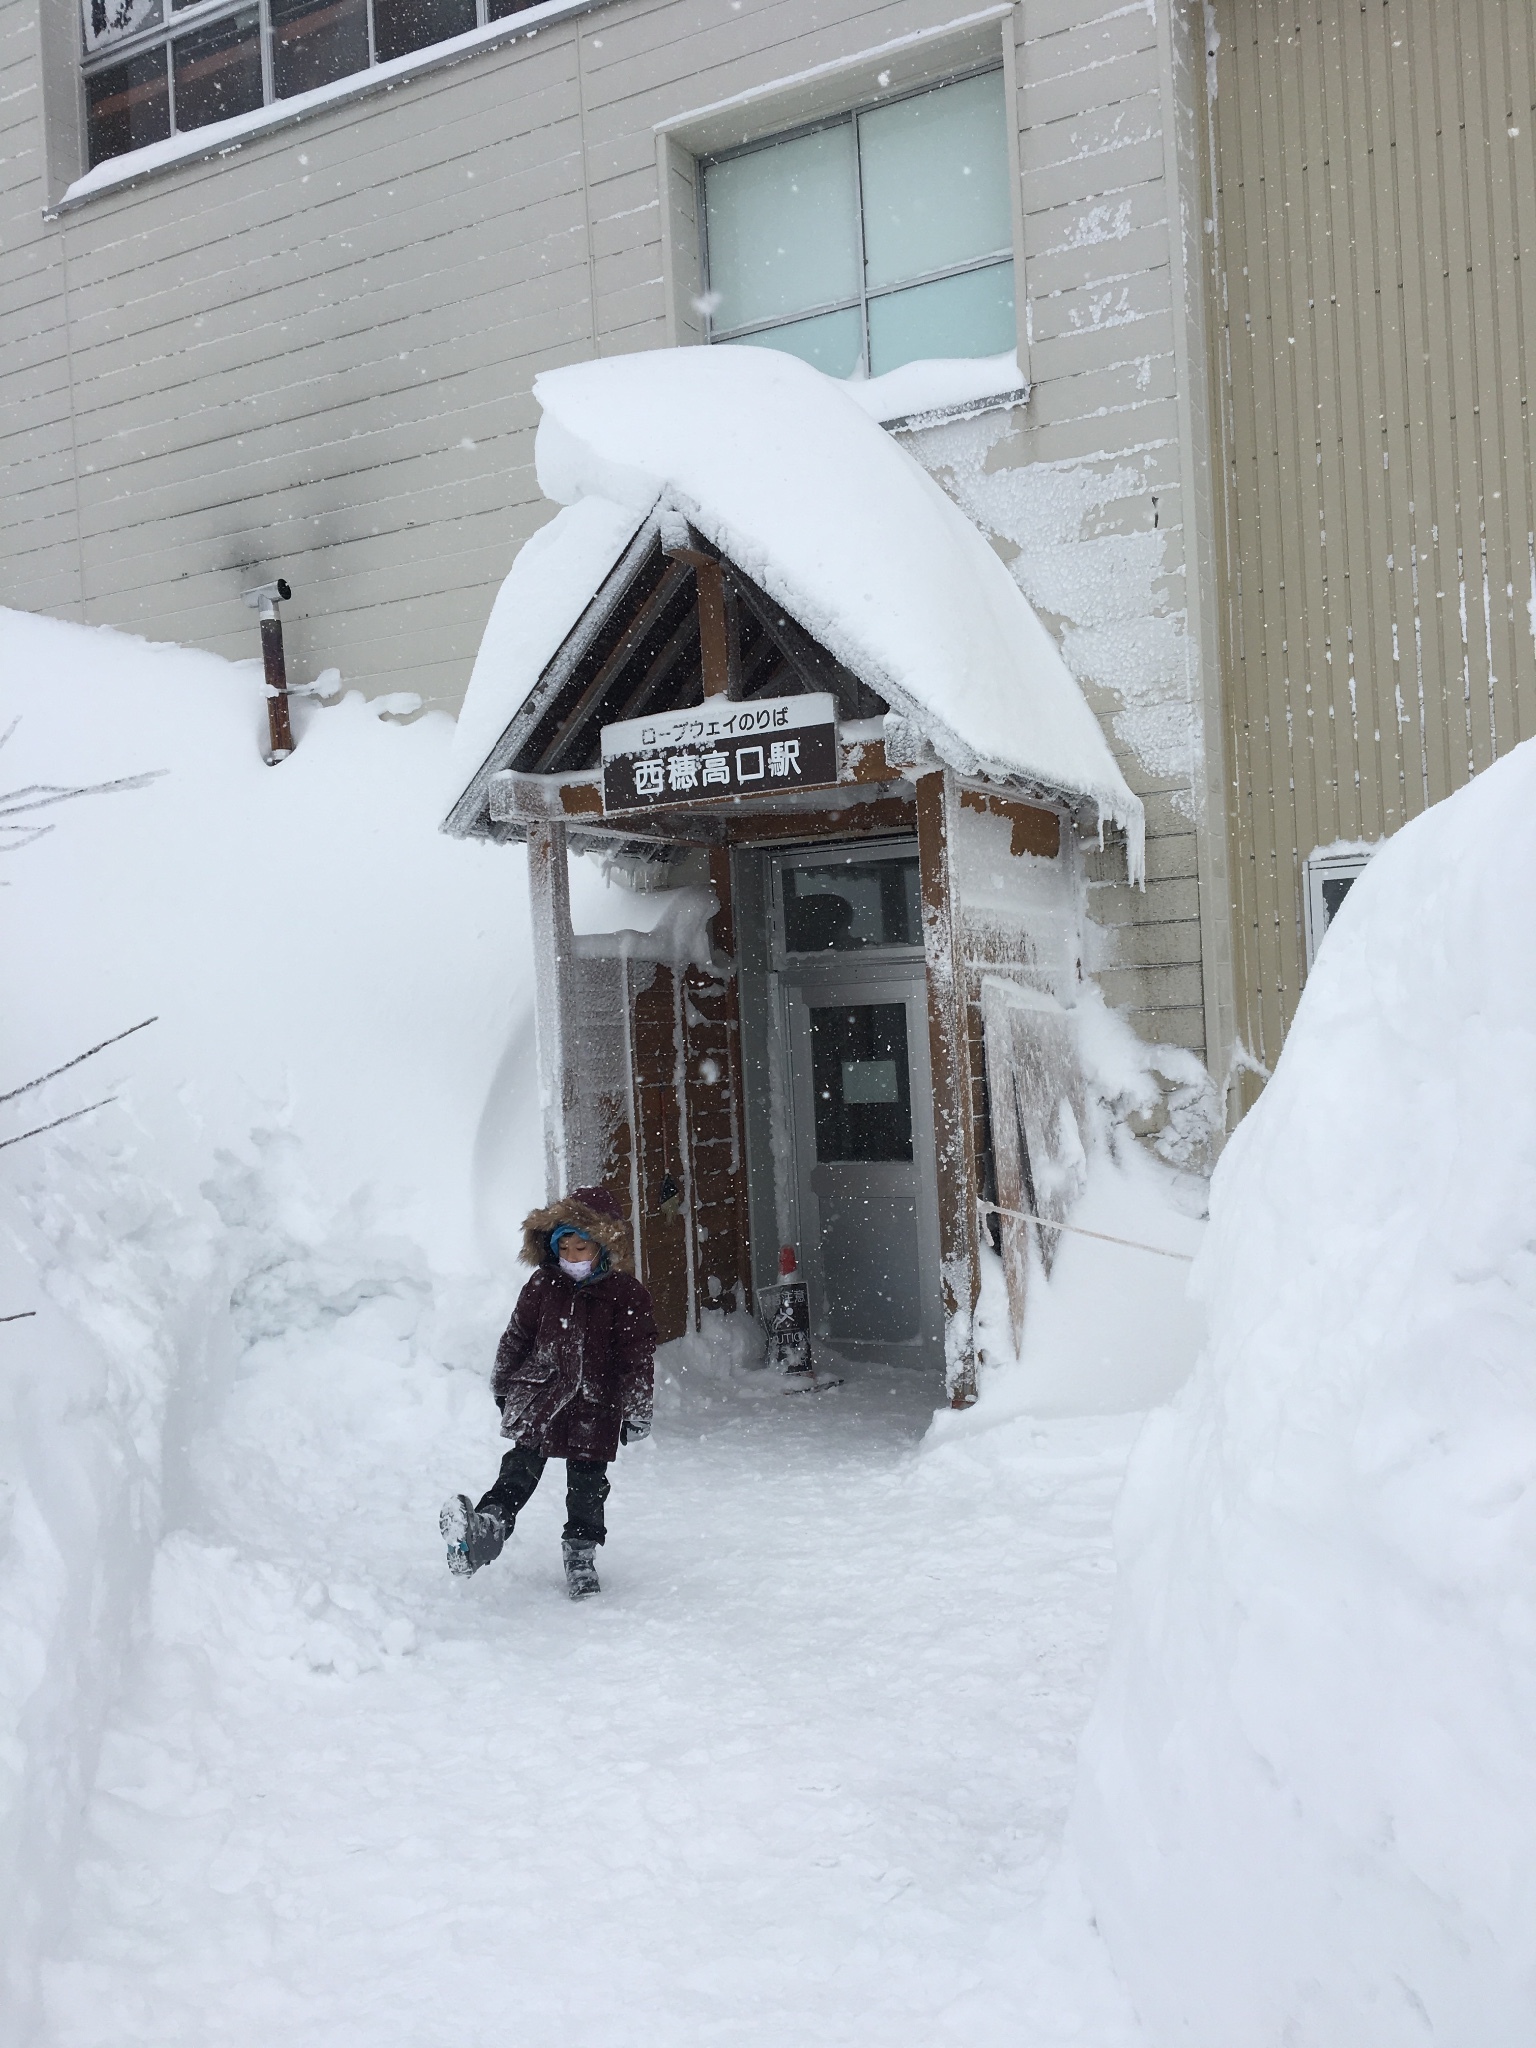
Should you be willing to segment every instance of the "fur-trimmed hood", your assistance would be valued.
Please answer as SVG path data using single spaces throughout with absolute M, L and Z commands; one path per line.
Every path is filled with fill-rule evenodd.
M 580 1188 L 548 1206 L 534 1210 L 525 1219 L 521 1258 L 525 1264 L 537 1268 L 550 1262 L 550 1234 L 561 1225 L 572 1226 L 607 1251 L 610 1270 L 627 1273 L 634 1271 L 630 1234 L 614 1197 L 604 1187 Z

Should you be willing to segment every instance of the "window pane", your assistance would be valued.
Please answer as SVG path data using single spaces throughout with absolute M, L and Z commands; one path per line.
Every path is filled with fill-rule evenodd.
M 375 0 L 375 56 L 380 63 L 466 32 L 476 26 L 475 0 Z
M 525 11 L 531 6 L 539 4 L 539 0 L 488 0 L 487 13 L 487 20 L 496 20 Z
M 83 16 L 86 52 L 90 53 L 158 23 L 161 18 L 161 0 L 83 0 Z
M 277 99 L 290 97 L 368 68 L 367 0 L 270 0 L 273 46 L 274 88 Z
M 175 125 L 181 133 L 258 108 L 264 103 L 258 9 L 251 7 L 174 40 Z
M 879 375 L 916 359 L 992 356 L 1013 349 L 1017 345 L 1012 261 L 872 299 L 869 304 L 871 375 Z
M 708 166 L 705 176 L 710 291 L 719 297 L 712 318 L 717 332 L 857 298 L 859 288 L 853 124 L 846 123 Z
M 836 378 L 846 378 L 857 372 L 863 351 L 858 310 L 850 309 L 734 338 L 728 345 L 766 347 L 789 353 Z
M 786 950 L 793 953 L 855 950 L 872 946 L 916 946 L 922 944 L 918 862 L 915 855 L 880 861 L 848 861 L 783 869 L 783 908 Z
M 859 140 L 865 225 L 866 276 L 870 288 L 897 283 L 1013 249 L 1003 76 L 996 71 L 861 115 Z
M 817 1161 L 912 1161 L 913 1127 L 905 1005 L 897 1003 L 809 1009 Z
M 169 137 L 170 121 L 166 50 L 162 47 L 93 73 L 86 81 L 90 165 Z

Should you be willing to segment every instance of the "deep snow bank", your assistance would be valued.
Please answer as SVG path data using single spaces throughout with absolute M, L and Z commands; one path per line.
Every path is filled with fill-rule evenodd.
M 479 1266 L 543 1180 L 531 1062 L 522 861 L 516 852 L 449 841 L 438 834 L 452 726 L 442 717 L 394 726 L 356 697 L 304 716 L 299 752 L 275 771 L 262 765 L 260 667 L 0 610 L 1 731 L 0 787 L 72 787 L 165 770 L 148 786 L 25 810 L 6 844 L 0 911 L 8 995 L 0 1016 L 0 1093 L 153 1013 L 156 1026 L 0 1110 L 2 1138 L 114 1093 L 119 1101 L 94 1117 L 0 1151 L 0 1315 L 30 1315 L 0 1327 L 0 2041 L 28 2024 L 38 1951 L 57 1909 L 121 1656 L 138 1615 L 158 1534 L 184 1510 L 180 1465 L 189 1431 L 237 1356 L 240 1319 L 270 1297 L 297 1258 L 334 1273 L 317 1313 L 340 1318 L 363 1296 L 400 1290 L 380 1264 L 379 1235 L 392 1233 L 429 1297 L 442 1272 Z
M 1217 1169 L 1211 1230 L 1196 1271 L 1212 1334 L 1190 1386 L 1144 1430 L 1117 1525 L 1123 1579 L 1110 1662 L 1083 1745 L 1073 1836 L 1113 1956 L 1156 2040 L 1199 2048 L 1525 2047 L 1536 2030 L 1536 1094 L 1536 743 L 1529 743 L 1393 839 L 1355 887 L 1319 958 L 1275 1078 Z

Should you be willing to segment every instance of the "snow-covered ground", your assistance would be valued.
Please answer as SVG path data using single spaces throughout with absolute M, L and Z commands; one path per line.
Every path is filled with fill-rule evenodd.
M 70 1927 L 45 1974 L 49 2048 L 412 2044 L 598 2044 L 940 2042 L 998 2033 L 1035 2043 L 1135 2038 L 1086 1927 L 1051 1928 L 1039 1914 L 1107 1612 L 1107 1519 L 1131 1430 L 1126 1421 L 1030 1426 L 922 1456 L 929 1390 L 887 1373 L 812 1397 L 751 1400 L 724 1388 L 666 1386 L 656 1438 L 616 1468 L 600 1601 L 574 1608 L 562 1589 L 559 1489 L 547 1479 L 501 1563 L 461 1587 L 441 1568 L 434 1509 L 446 1486 L 488 1484 L 499 1452 L 488 1425 L 482 1354 L 455 1370 L 435 1311 L 404 1281 L 337 1321 L 317 1315 L 300 1265 L 265 1306 L 303 1334 L 254 1334 L 220 1425 L 198 1448 L 196 1510 L 165 1542 L 155 1568 L 153 1621 L 103 1749 Z
M 7 788 L 167 771 L 156 782 L 27 814 L 55 830 L 8 853 L 0 919 L 27 1001 L 6 1006 L 3 1087 L 153 1012 L 153 1028 L 5 1108 L 4 1136 L 110 1093 L 112 1108 L 0 1153 L 3 1312 L 37 1311 L 0 1333 L 0 2037 L 33 2048 L 427 2044 L 921 2043 L 975 2037 L 1114 2048 L 1139 2037 L 1057 1849 L 1110 1604 L 1109 1515 L 1141 1407 L 1175 1385 L 1196 1344 L 1178 1263 L 1074 1238 L 1035 1303 L 1040 1342 L 1022 1365 L 988 1371 L 977 1410 L 933 1416 L 936 1387 L 872 1370 L 822 1394 L 783 1397 L 696 1340 L 666 1354 L 656 1436 L 617 1465 L 601 1600 L 573 1608 L 559 1584 L 559 1491 L 547 1481 L 501 1563 L 465 1585 L 445 1573 L 434 1513 L 444 1491 L 487 1485 L 498 1457 L 486 1377 L 515 1287 L 514 1223 L 541 1187 L 520 853 L 443 840 L 451 729 L 440 717 L 394 725 L 356 698 L 308 712 L 297 756 L 265 769 L 256 668 L 0 612 Z M 1148 1164 L 1102 1157 L 1078 1220 L 1192 1252 L 1197 1189 Z M 597 870 L 578 864 L 578 919 L 612 916 Z

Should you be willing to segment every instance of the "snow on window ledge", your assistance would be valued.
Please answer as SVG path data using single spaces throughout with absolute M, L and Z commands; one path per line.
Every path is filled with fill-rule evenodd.
M 840 387 L 873 419 L 892 430 L 910 429 L 1027 399 L 1029 387 L 1013 351 L 991 357 L 919 360 L 874 378 L 855 378 L 841 381 Z
M 336 105 L 390 90 L 406 81 L 473 56 L 483 50 L 535 35 L 543 25 L 597 10 L 608 0 L 544 0 L 539 4 L 447 40 L 221 122 L 214 123 L 103 161 L 74 181 L 44 217 L 53 217 L 93 198 L 184 163 L 232 153 L 252 139 L 293 124 Z

